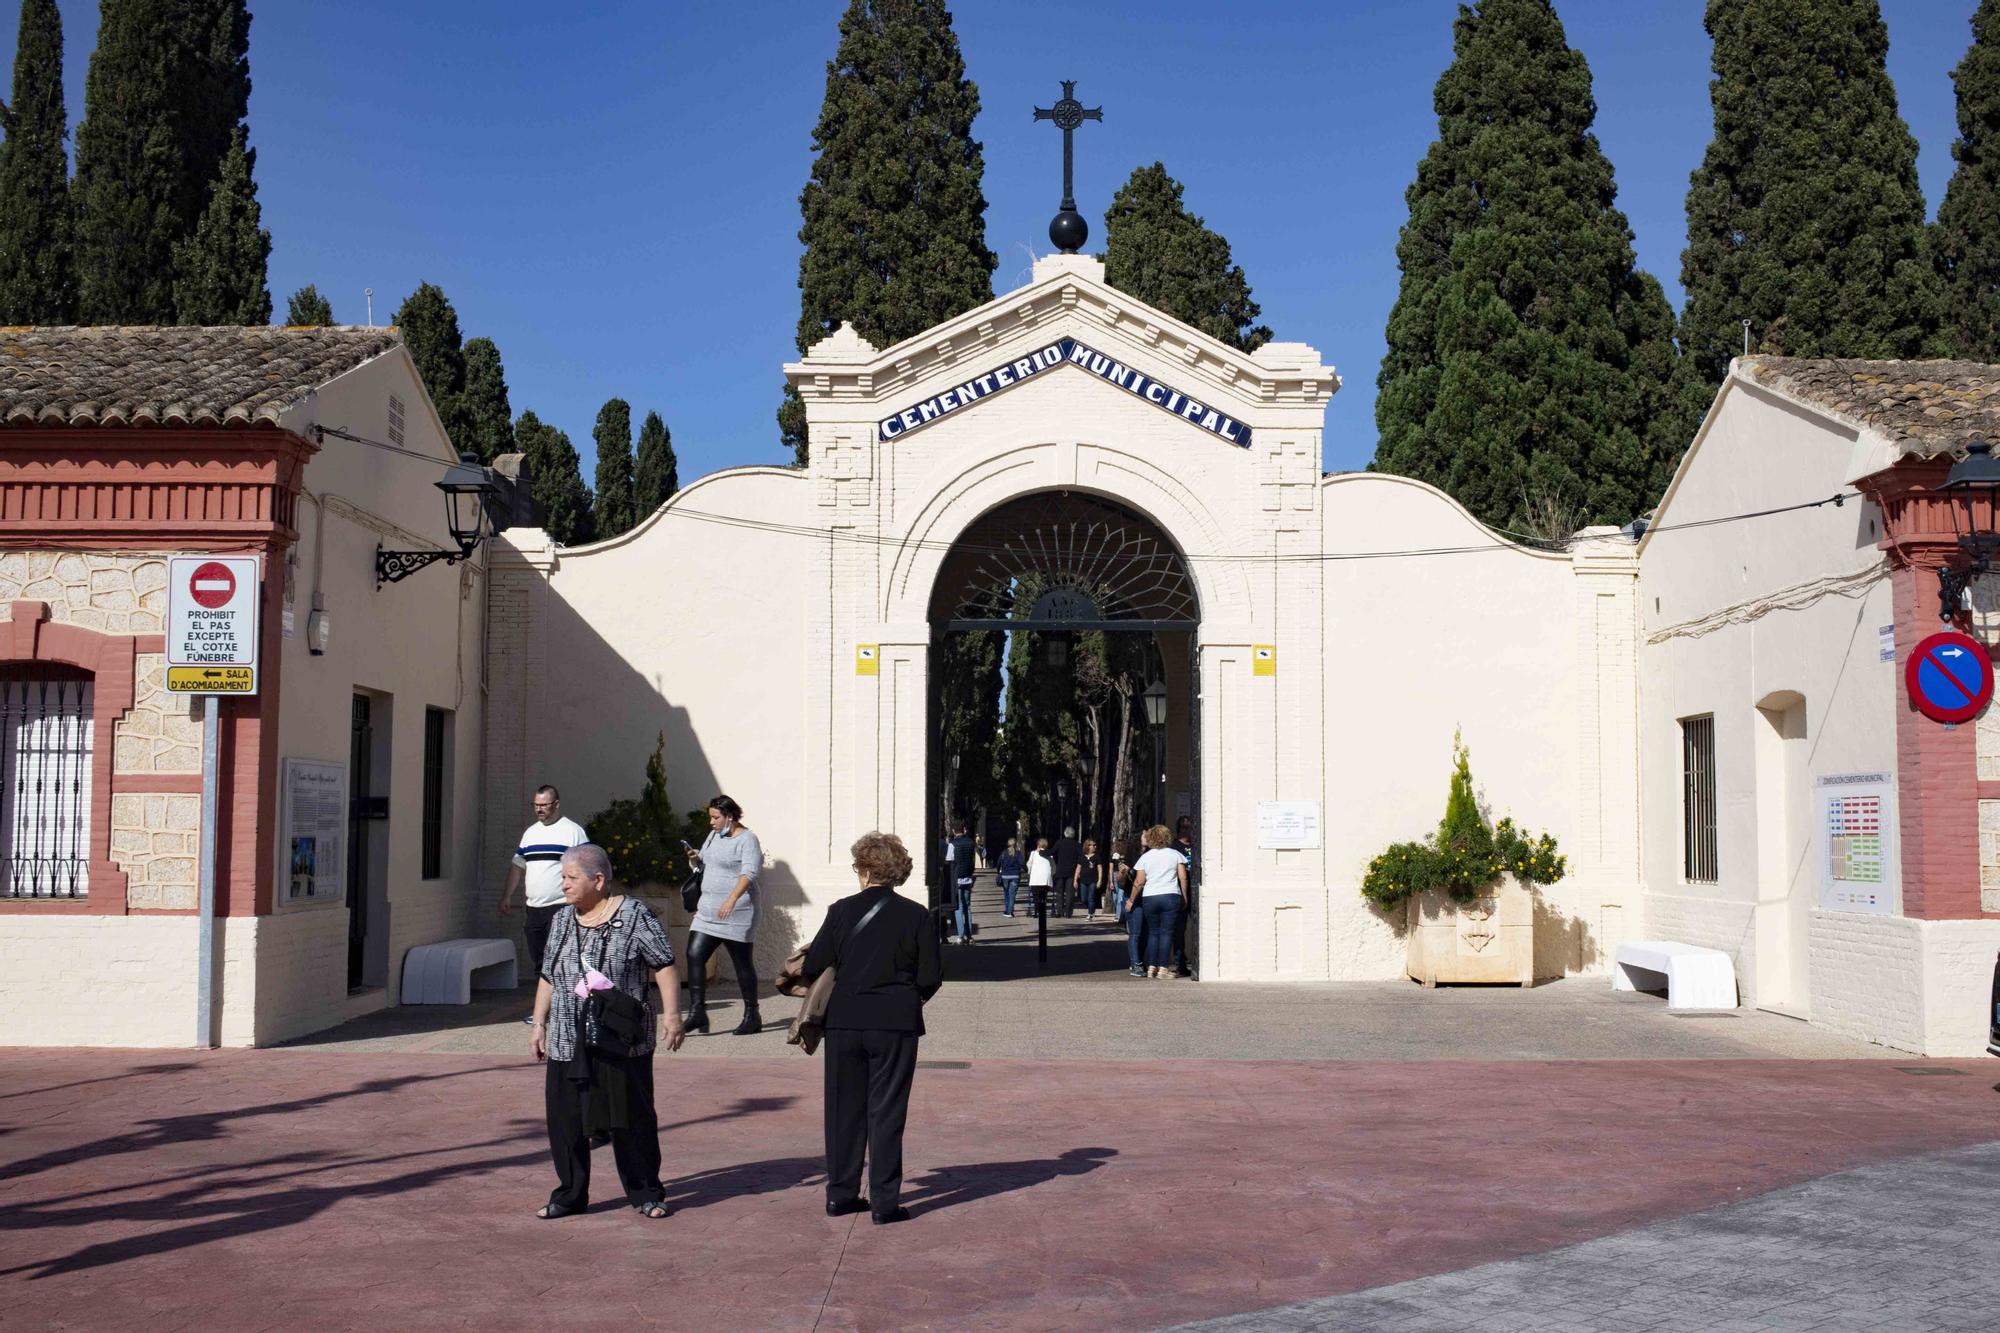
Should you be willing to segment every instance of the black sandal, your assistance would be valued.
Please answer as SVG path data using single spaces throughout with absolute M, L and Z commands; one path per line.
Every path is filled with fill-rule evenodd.
M 643 1217 L 653 1220 L 663 1219 L 670 1216 L 672 1211 L 659 1201 L 653 1201 L 633 1205 L 634 1209 Z
M 537 1220 L 553 1220 L 574 1215 L 584 1210 L 569 1208 L 552 1202 L 542 1206 L 534 1215 Z

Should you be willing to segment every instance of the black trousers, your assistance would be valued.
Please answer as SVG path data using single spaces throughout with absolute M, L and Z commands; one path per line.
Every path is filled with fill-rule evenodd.
M 542 907 L 530 905 L 525 907 L 524 929 L 531 968 L 530 977 L 539 977 L 553 920 L 565 904 L 560 902 L 549 906 Z
M 661 1157 L 653 1090 L 652 1054 L 618 1059 L 630 1090 L 625 1113 L 630 1128 L 610 1130 L 613 1158 L 628 1204 L 662 1201 L 665 1193 L 660 1178 Z M 551 1156 L 559 1181 L 549 1202 L 566 1210 L 581 1210 L 588 1206 L 591 1165 L 589 1144 L 584 1119 L 585 1093 L 569 1079 L 568 1062 L 547 1062 L 545 1101 Z M 599 1055 L 592 1058 L 608 1062 L 616 1058 Z
M 864 1150 L 867 1161 L 871 1210 L 879 1216 L 899 1207 L 903 1173 L 903 1137 L 920 1038 L 916 1033 L 865 1029 L 828 1029 L 825 1033 L 825 1105 L 824 1116 L 829 1202 L 841 1203 L 860 1197 Z
M 718 946 L 726 946 L 746 1007 L 755 1010 L 758 1005 L 758 980 L 755 972 L 753 951 L 750 942 L 722 938 L 690 930 L 688 949 L 688 983 L 692 1008 L 705 1007 L 708 961 Z

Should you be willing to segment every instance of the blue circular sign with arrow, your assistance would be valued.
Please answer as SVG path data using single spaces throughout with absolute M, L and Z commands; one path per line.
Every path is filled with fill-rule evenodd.
M 1972 719 L 1987 705 L 1994 691 L 1994 669 L 1988 652 L 1977 640 L 1956 631 L 1933 633 L 1918 644 L 1906 663 L 1906 683 L 1912 703 L 1927 717 L 1943 723 L 1961 723 Z

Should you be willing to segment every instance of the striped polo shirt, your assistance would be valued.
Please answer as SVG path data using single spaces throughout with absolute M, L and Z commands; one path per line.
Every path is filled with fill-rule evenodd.
M 562 901 L 560 859 L 572 848 L 590 840 L 583 827 L 567 817 L 561 817 L 551 824 L 537 822 L 529 825 L 522 836 L 512 863 L 524 869 L 525 900 L 528 906 L 543 907 L 560 905 Z

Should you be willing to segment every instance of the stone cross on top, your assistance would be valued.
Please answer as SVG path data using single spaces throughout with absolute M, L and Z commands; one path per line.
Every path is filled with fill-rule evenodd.
M 1052 108 L 1033 108 L 1033 121 L 1052 121 L 1063 133 L 1063 194 L 1058 213 L 1050 224 L 1050 239 L 1063 254 L 1079 253 L 1088 236 L 1087 223 L 1076 210 L 1073 187 L 1073 132 L 1086 120 L 1103 121 L 1102 107 L 1086 109 L 1073 97 L 1076 80 L 1061 80 L 1063 95 Z

